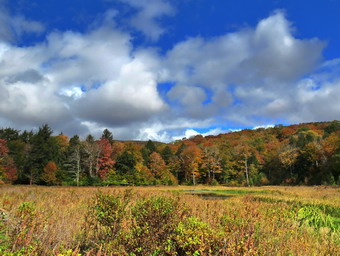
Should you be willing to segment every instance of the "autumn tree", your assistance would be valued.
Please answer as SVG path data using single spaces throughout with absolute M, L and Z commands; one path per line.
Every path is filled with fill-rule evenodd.
M 218 147 L 214 146 L 209 146 L 211 147 L 205 147 L 203 151 L 203 160 L 202 169 L 206 172 L 207 176 L 207 177 L 206 183 L 210 183 L 215 180 L 215 177 L 216 173 L 222 173 L 221 160 Z
M 177 182 L 181 182 L 182 181 L 179 175 L 181 172 L 182 160 L 180 156 L 174 155 L 169 159 L 168 165 L 167 163 L 168 170 L 169 168 L 170 173 L 176 177 Z
M 113 141 L 112 133 L 105 129 L 100 140 L 96 140 L 91 134 L 83 141 L 76 135 L 69 140 L 63 133 L 54 136 L 52 130 L 47 124 L 40 127 L 37 132 L 27 131 L 21 132 L 11 128 L 0 128 L 0 172 L 1 180 L 7 182 L 38 184 L 54 184 L 60 182 L 67 184 L 91 184 L 95 182 L 99 184 L 152 184 L 159 182 L 167 185 L 166 179 L 188 184 L 209 183 L 214 180 L 222 184 L 236 185 L 267 184 L 339 184 L 340 166 L 340 121 L 309 123 L 286 126 L 280 125 L 270 128 L 249 129 L 215 136 L 197 136 L 187 139 L 176 141 L 170 144 L 159 144 L 150 140 L 146 143 L 142 142 L 133 142 Z
M 58 168 L 56 163 L 52 161 L 49 161 L 44 168 L 43 171 L 41 178 L 47 185 L 55 185 L 59 184 L 56 173 L 57 173 Z
M 231 182 L 235 182 L 237 179 L 237 175 L 238 169 L 237 165 L 236 158 L 233 153 L 234 153 L 233 147 L 230 142 L 231 141 L 224 141 L 220 146 L 219 144 L 219 149 L 221 161 L 220 160 L 222 170 L 220 182 L 230 184 Z
M 104 139 L 102 138 L 98 143 L 101 149 L 100 150 L 100 154 L 97 160 L 98 168 L 97 166 L 99 176 L 102 180 L 105 179 L 106 174 L 114 169 L 114 164 L 116 163 L 112 160 L 111 156 L 113 152 L 113 150 L 110 142 L 108 139 Z
M 17 175 L 18 177 L 17 182 L 20 183 L 25 183 L 27 182 L 26 171 L 28 168 L 28 160 L 30 152 L 30 145 L 29 143 L 25 143 L 22 139 L 18 139 L 8 142 L 9 154 L 15 163 L 15 164 L 17 168 Z
M 193 185 L 196 185 L 196 181 L 198 176 L 199 176 L 199 167 L 202 161 L 202 153 L 200 148 L 194 144 L 191 144 L 184 148 L 184 149 L 180 155 L 182 162 L 182 166 L 186 183 L 190 182 L 189 181 L 190 176 L 191 177 L 191 181 Z
M 326 137 L 333 133 L 338 132 L 336 131 L 340 131 L 340 121 L 336 120 L 334 121 L 333 121 L 328 125 L 324 128 L 324 136 Z
M 0 161 L 1 161 L 7 156 L 9 151 L 7 145 L 7 141 L 3 139 L 0 139 Z
M 0 139 L 0 183 L 5 182 L 12 182 L 16 180 L 17 178 L 17 171 L 16 166 L 13 160 L 8 154 L 9 151 L 7 145 L 7 141 L 3 139 Z
M 337 131 L 339 132 L 331 134 L 323 143 L 324 149 L 327 155 L 327 169 L 330 176 L 329 180 L 324 180 L 329 184 L 339 184 L 340 168 L 340 130 Z
M 116 142 L 113 143 L 111 147 L 112 147 L 112 159 L 115 160 L 117 159 L 119 155 L 120 155 L 124 152 L 125 148 L 125 144 L 121 142 L 116 141 Z
M 241 141 L 235 149 L 236 153 L 238 156 L 238 160 L 241 166 L 243 165 L 244 168 L 240 167 L 241 171 L 243 168 L 246 179 L 246 182 L 247 186 L 250 186 L 249 167 L 249 158 L 251 154 L 251 149 L 249 145 L 249 142 L 245 141 L 248 139 L 246 137 L 242 137 Z
M 293 178 L 294 166 L 296 162 L 298 155 L 298 150 L 297 148 L 293 146 L 288 144 L 283 147 L 282 148 L 278 154 L 278 157 L 282 165 L 285 169 L 289 171 L 289 180 L 286 180 L 286 183 L 292 183 L 294 182 Z M 286 177 L 288 176 L 284 174 L 285 178 Z
M 154 152 L 158 152 L 158 151 L 153 141 L 149 140 L 148 141 L 145 145 L 140 151 L 142 156 L 144 160 L 144 164 L 147 165 L 149 164 L 150 159 L 150 155 Z
M 153 176 L 157 179 L 161 179 L 163 175 L 166 171 L 166 166 L 165 162 L 162 158 L 159 153 L 155 152 L 153 152 L 150 156 L 149 168 Z

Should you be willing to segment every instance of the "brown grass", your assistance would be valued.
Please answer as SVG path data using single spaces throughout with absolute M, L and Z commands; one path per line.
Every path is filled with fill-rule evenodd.
M 175 187 L 133 187 L 132 203 L 141 198 L 156 195 L 176 196 L 182 205 L 189 209 L 191 215 L 208 224 L 216 239 L 220 240 L 221 247 L 218 255 L 337 255 L 339 246 L 339 230 L 333 232 L 327 227 L 318 229 L 303 225 L 297 220 L 297 208 L 292 205 L 309 204 L 319 204 L 331 206 L 339 211 L 340 201 L 340 189 L 336 187 L 279 187 L 275 186 L 267 187 L 242 188 L 212 187 L 201 186 L 191 187 L 179 186 Z M 59 255 L 76 255 L 81 242 L 81 237 L 86 221 L 86 214 L 92 198 L 99 192 L 110 194 L 124 191 L 128 187 L 51 187 L 29 186 L 0 186 L 0 229 L 0 235 L 6 238 L 0 246 L 0 254 L 9 255 Z M 194 195 L 187 195 L 179 192 L 193 189 L 200 190 L 250 190 L 254 191 L 267 190 L 269 193 L 242 195 L 235 194 L 226 200 L 206 200 Z M 88 255 L 105 255 L 105 245 L 98 244 L 97 248 L 87 249 Z M 23 202 L 30 202 L 33 208 L 25 208 L 27 212 L 20 212 Z M 273 201 L 258 200 L 258 198 L 268 198 Z M 180 193 L 173 194 L 168 191 Z M 87 253 L 83 251 L 83 256 Z

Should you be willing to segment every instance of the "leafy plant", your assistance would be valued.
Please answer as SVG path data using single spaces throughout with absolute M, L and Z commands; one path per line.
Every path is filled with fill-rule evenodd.
M 211 229 L 207 223 L 201 221 L 195 217 L 187 217 L 184 221 L 179 223 L 175 230 L 175 236 L 174 238 L 177 249 L 176 249 L 179 255 L 208 255 L 214 252 L 218 251 L 219 243 L 222 239 Z
M 331 217 L 331 216 L 324 213 L 317 207 L 311 206 L 306 206 L 301 208 L 298 212 L 298 216 L 297 217 L 299 221 L 303 224 L 317 228 L 323 227 L 327 227 L 333 230 L 334 231 L 340 228 L 339 224 L 340 223 L 336 221 L 336 218 Z
M 174 247 L 172 243 L 172 238 L 176 228 L 180 222 L 188 213 L 184 206 L 180 204 L 178 198 L 175 198 L 163 196 L 151 196 L 151 197 L 138 200 L 131 210 L 132 218 L 131 236 L 132 240 L 130 245 L 133 252 L 137 253 L 142 251 L 144 255 L 151 255 L 157 252 L 155 255 L 164 255 L 164 253 L 174 251 Z
M 132 190 L 125 190 L 124 193 L 108 194 L 98 193 L 94 198 L 90 206 L 87 214 L 86 219 L 85 229 L 83 235 L 83 247 L 91 247 L 96 246 L 96 244 L 105 242 L 112 241 L 119 236 L 121 231 L 123 222 L 126 217 L 127 211 L 127 207 L 130 201 L 132 194 Z

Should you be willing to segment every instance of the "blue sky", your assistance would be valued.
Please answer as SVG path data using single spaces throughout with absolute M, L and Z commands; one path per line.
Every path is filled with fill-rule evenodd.
M 0 96 L 0 127 L 10 126 L 20 129 L 34 129 L 45 123 L 49 123 L 57 133 L 62 131 L 68 135 L 79 134 L 84 136 L 90 133 L 97 136 L 106 128 L 110 129 L 117 139 L 149 139 L 167 141 L 187 137 L 200 133 L 206 135 L 253 127 L 339 119 L 340 114 L 340 33 L 340 0 L 309 1 L 277 0 L 248 1 L 188 0 L 43 0 L 0 0 Z

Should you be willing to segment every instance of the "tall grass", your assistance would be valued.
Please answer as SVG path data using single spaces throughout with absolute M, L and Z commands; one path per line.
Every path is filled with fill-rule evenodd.
M 20 186 L 0 186 L 0 255 L 148 255 L 337 255 L 340 243 L 339 236 L 339 188 L 325 187 L 269 187 L 261 188 L 189 187 L 142 187 L 136 188 L 116 187 L 94 188 Z M 194 195 L 182 193 L 169 193 L 169 190 L 178 192 L 192 190 L 233 195 L 225 200 L 207 200 Z

